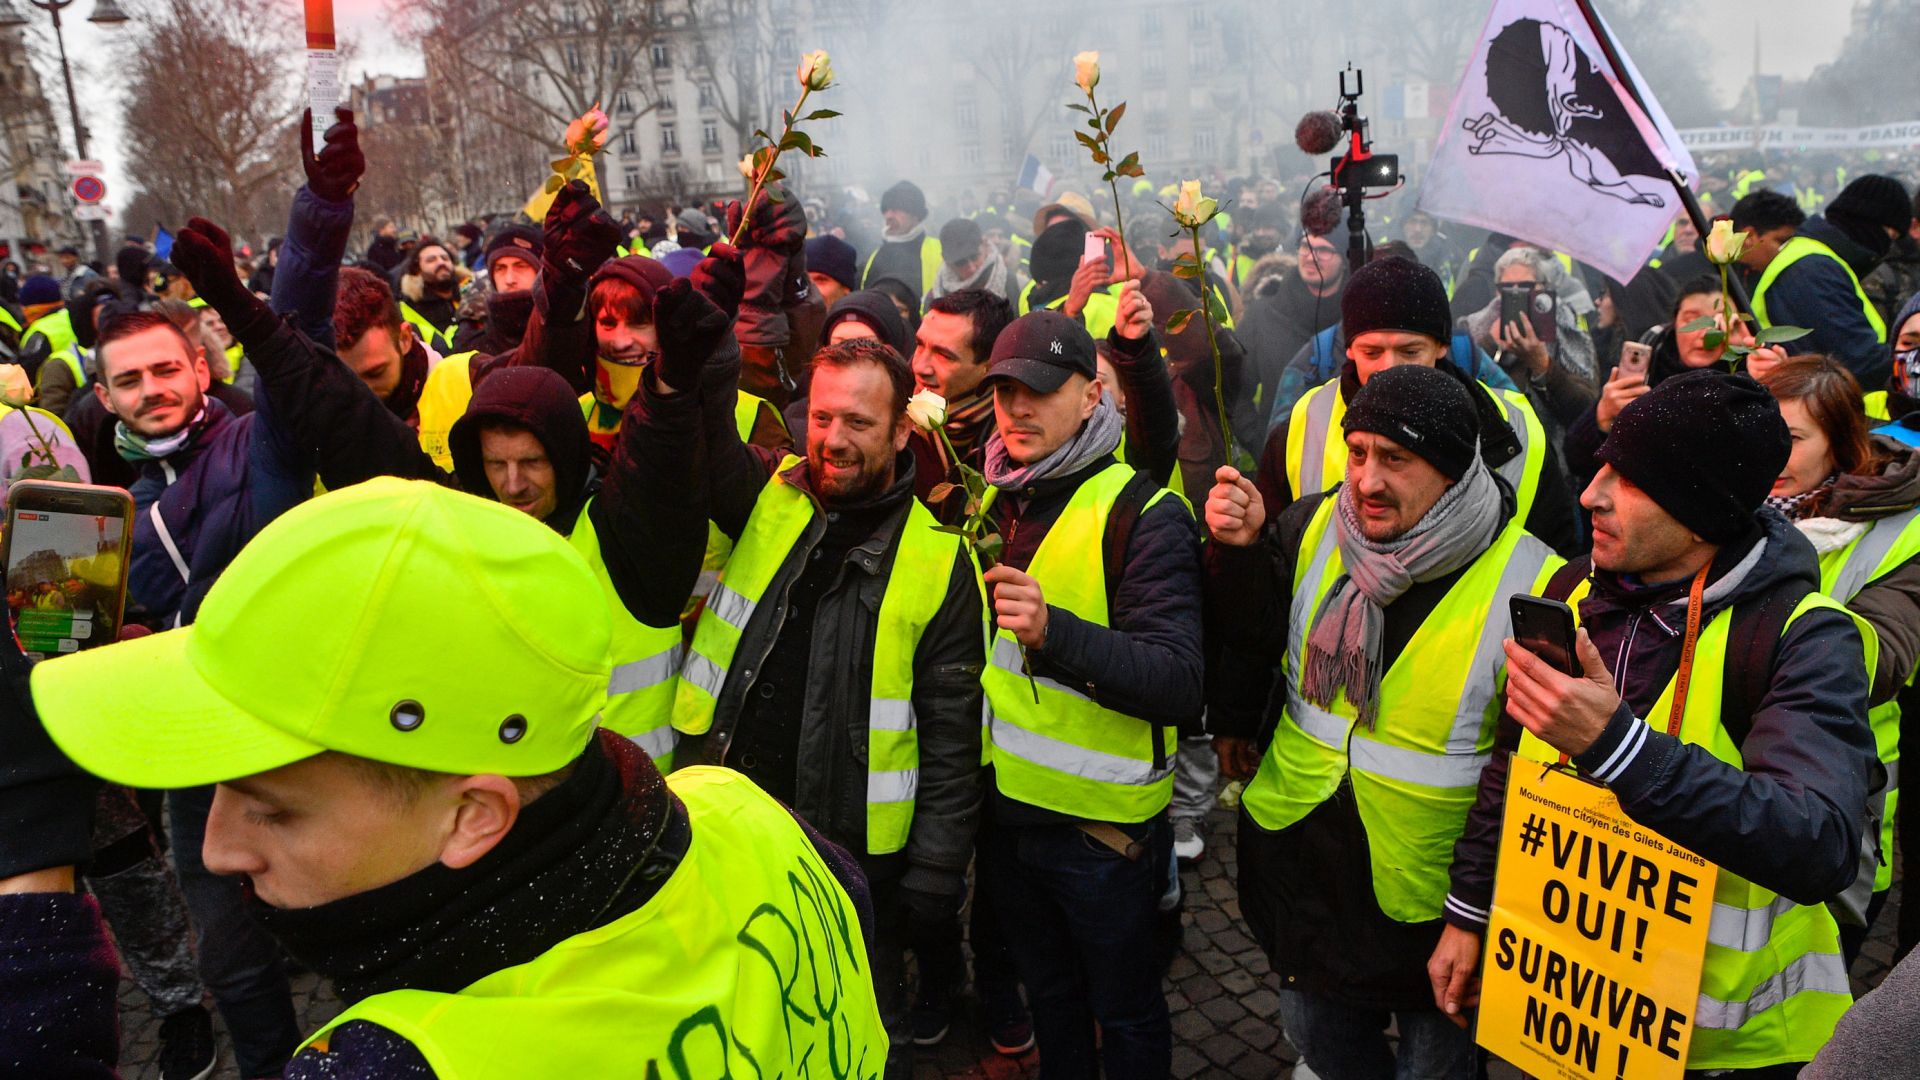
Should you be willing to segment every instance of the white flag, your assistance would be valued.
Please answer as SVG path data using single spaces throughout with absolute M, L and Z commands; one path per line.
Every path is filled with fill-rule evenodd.
M 1624 283 L 1645 265 L 1681 207 L 1666 171 L 1673 167 L 1691 184 L 1697 176 L 1692 158 L 1615 39 L 1626 72 L 1615 73 L 1578 6 L 1570 0 L 1496 0 L 1454 99 L 1416 204 L 1435 216 L 1502 232 L 1568 254 Z M 1652 116 L 1635 104 L 1627 82 L 1637 87 Z

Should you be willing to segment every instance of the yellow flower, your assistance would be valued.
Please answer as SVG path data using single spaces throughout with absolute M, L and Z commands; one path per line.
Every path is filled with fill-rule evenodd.
M 1194 227 L 1205 224 L 1217 214 L 1217 201 L 1202 194 L 1200 180 L 1182 181 L 1172 211 L 1177 222 L 1184 227 Z
M 1084 92 L 1090 94 L 1097 85 L 1100 79 L 1099 56 L 1098 51 L 1085 51 L 1076 55 L 1074 59 L 1076 85 Z
M 34 386 L 22 366 L 14 364 L 0 364 L 0 404 L 16 408 L 25 406 L 34 399 Z
M 821 91 L 826 89 L 832 84 L 833 76 L 828 53 L 824 50 L 817 50 L 804 55 L 797 70 L 797 77 L 800 84 L 810 91 Z
M 1730 265 L 1738 260 L 1748 238 L 1745 232 L 1735 232 L 1731 220 L 1724 218 L 1714 221 L 1706 243 L 1706 254 L 1710 262 L 1717 265 Z
M 927 433 L 933 433 L 944 423 L 946 414 L 946 402 L 942 396 L 931 390 L 920 390 L 910 398 L 907 408 L 907 415 L 914 426 Z

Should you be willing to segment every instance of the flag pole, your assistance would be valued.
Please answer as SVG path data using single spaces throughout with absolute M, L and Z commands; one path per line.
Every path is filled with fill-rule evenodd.
M 1594 9 L 1592 0 L 1574 0 L 1621 85 L 1645 115 L 1651 119 L 1652 114 L 1622 59 L 1604 24 Z M 1711 223 L 1685 179 L 1675 168 L 1668 166 L 1665 173 L 1703 242 L 1711 230 Z M 1742 315 L 1752 316 L 1753 312 L 1746 289 L 1738 273 L 1728 273 L 1725 279 L 1734 302 Z

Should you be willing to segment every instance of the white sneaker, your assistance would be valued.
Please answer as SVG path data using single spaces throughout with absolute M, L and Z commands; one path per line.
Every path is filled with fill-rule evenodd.
M 1204 839 L 1199 830 L 1191 823 L 1182 822 L 1175 825 L 1172 849 L 1177 860 L 1182 863 L 1191 863 L 1199 860 L 1205 852 Z

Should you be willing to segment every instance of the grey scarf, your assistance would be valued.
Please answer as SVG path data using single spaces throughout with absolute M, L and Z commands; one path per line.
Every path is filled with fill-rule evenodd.
M 993 487 L 1010 492 L 1019 491 L 1041 480 L 1072 475 L 1119 447 L 1125 424 L 1111 397 L 1103 395 L 1094 411 L 1072 438 L 1045 458 L 1024 466 L 1012 461 L 998 431 L 989 436 L 984 455 L 984 476 Z
M 1501 524 L 1502 495 L 1491 473 L 1477 455 L 1470 473 L 1446 492 L 1417 524 L 1401 536 L 1380 543 L 1365 538 L 1358 522 L 1353 486 L 1344 484 L 1336 497 L 1335 535 L 1344 568 L 1321 605 L 1307 641 L 1300 689 L 1308 701 L 1326 708 L 1343 689 L 1369 731 L 1375 726 L 1381 678 L 1385 608 L 1416 583 L 1436 580 L 1470 563 L 1490 546 Z
M 961 280 L 950 264 L 943 263 L 937 273 L 934 285 L 929 294 L 929 299 L 938 299 L 952 293 L 968 289 L 983 289 L 1003 298 L 1012 299 L 1009 289 L 1007 267 L 996 252 L 989 255 L 985 265 L 970 278 Z

